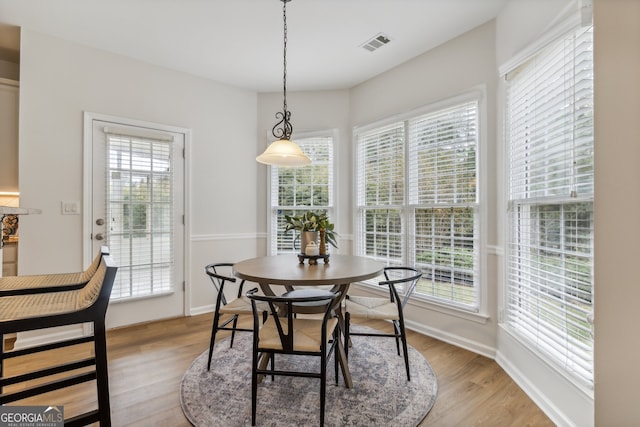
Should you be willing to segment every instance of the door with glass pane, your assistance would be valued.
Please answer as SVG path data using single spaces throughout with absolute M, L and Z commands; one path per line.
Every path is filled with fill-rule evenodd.
M 97 120 L 93 120 L 92 151 L 92 245 L 94 254 L 101 245 L 107 245 L 119 268 L 111 296 L 111 302 L 107 317 L 108 326 L 113 327 L 184 315 L 183 267 L 184 248 L 183 239 L 183 182 L 183 162 L 184 134 L 173 130 L 136 126 Z

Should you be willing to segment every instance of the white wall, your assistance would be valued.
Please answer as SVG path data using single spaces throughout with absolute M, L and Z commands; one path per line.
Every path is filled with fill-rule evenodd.
M 22 206 L 42 209 L 42 214 L 21 218 L 20 274 L 75 271 L 82 270 L 83 245 L 89 242 L 82 237 L 82 215 L 61 215 L 60 202 L 64 200 L 83 200 L 83 111 L 87 111 L 192 129 L 190 152 L 190 194 L 189 219 L 192 263 L 185 268 L 192 281 L 190 307 L 212 305 L 214 294 L 202 268 L 208 262 L 227 260 L 232 261 L 255 256 L 257 173 L 254 159 L 257 100 L 255 93 L 93 49 L 23 29 L 21 57 L 19 179 Z
M 503 64 L 555 25 L 562 19 L 564 15 L 579 8 L 578 0 L 510 0 L 500 12 L 496 20 L 497 33 L 496 46 L 496 53 L 497 65 Z
M 599 426 L 637 426 L 640 421 L 640 372 L 638 365 L 640 358 L 640 343 L 636 329 L 640 323 L 638 304 L 640 297 L 637 267 L 640 256 L 640 229 L 637 224 L 640 207 L 640 192 L 637 185 L 640 181 L 640 129 L 637 125 L 640 115 L 640 2 L 633 0 L 595 0 L 594 8 L 595 58 L 595 190 L 596 194 L 595 223 L 596 258 L 595 275 L 595 423 Z

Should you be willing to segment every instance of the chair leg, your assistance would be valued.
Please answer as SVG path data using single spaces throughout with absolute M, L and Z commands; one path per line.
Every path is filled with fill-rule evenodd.
M 0 333 L 0 378 L 2 378 L 4 374 L 3 368 L 4 364 L 5 344 L 4 334 Z M 0 383 L 0 396 L 3 392 L 3 387 Z
M 101 426 L 111 426 L 109 389 L 108 378 L 107 352 L 105 323 L 101 322 L 94 322 L 94 348 L 96 363 L 96 377 L 98 401 L 98 408 L 100 423 Z
M 344 342 L 344 349 L 346 357 L 348 357 L 349 346 L 350 338 L 349 334 L 350 332 L 350 314 L 349 312 L 345 312 L 344 319 L 345 317 L 345 321 Z
M 406 334 L 403 321 L 401 322 L 399 326 L 400 330 L 402 343 L 403 347 L 404 357 L 406 369 L 407 376 L 407 380 L 410 381 L 410 369 L 407 343 Z
M 210 341 L 209 351 L 208 358 L 207 371 L 210 371 L 212 356 L 213 348 L 214 350 L 215 338 L 217 333 L 219 321 L 219 313 L 216 311 L 214 314 L 214 316 Z
M 233 346 L 234 341 L 237 325 L 238 320 L 238 316 L 236 313 L 233 318 L 233 322 L 232 327 L 233 329 L 231 334 L 230 347 L 231 349 Z
M 397 321 L 395 320 L 391 323 L 393 323 L 395 338 L 397 350 L 397 355 L 400 356 L 400 338 L 402 334 L 402 331 L 401 331 Z
M 326 364 L 327 360 L 326 356 L 326 352 L 323 352 L 321 359 L 321 367 L 320 390 L 320 426 L 322 427 L 324 424 L 325 409 L 326 391 Z
M 270 363 L 272 373 L 274 370 L 275 372 L 275 353 L 271 353 L 270 356 Z M 271 377 L 273 382 L 274 380 L 275 382 L 275 376 L 273 373 Z
M 4 375 L 4 334 L 0 334 L 0 345 L 0 377 L 1 379 Z M 3 388 L 1 383 L 0 386 L 0 394 L 2 394 L 4 390 L 1 388 Z
M 339 371 L 338 350 L 338 343 L 340 339 L 340 334 L 337 328 L 334 331 L 333 355 L 334 361 L 335 386 L 339 385 L 339 380 L 338 376 L 339 374 L 338 369 Z
M 252 362 L 252 398 L 251 396 L 252 402 L 252 426 L 255 426 L 256 422 L 257 391 L 258 377 L 257 372 L 259 355 L 256 350 L 254 352 Z

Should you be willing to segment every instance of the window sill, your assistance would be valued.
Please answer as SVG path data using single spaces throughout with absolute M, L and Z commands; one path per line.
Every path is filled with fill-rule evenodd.
M 172 291 L 164 291 L 166 292 L 161 292 L 149 295 L 145 295 L 130 297 L 115 299 L 111 299 L 109 303 L 114 304 L 124 303 L 142 300 L 163 297 L 172 295 L 176 292 Z

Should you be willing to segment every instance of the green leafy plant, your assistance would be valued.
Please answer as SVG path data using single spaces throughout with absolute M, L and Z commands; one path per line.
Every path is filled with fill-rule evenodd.
M 337 242 L 338 233 L 334 229 L 334 225 L 329 219 L 325 212 L 317 213 L 312 211 L 308 211 L 300 215 L 296 216 L 284 215 L 286 225 L 285 226 L 285 233 L 293 230 L 301 232 L 308 231 L 315 231 L 320 232 L 324 231 L 326 243 L 338 249 Z

